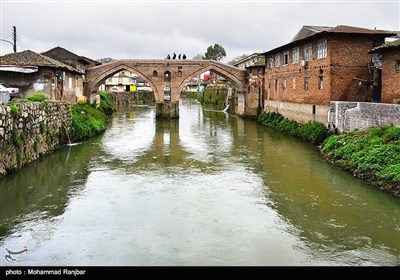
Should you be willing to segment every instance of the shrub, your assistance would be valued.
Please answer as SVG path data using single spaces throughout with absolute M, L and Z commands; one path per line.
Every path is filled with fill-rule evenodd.
M 11 115 L 14 117 L 19 117 L 21 114 L 17 106 L 13 104 L 14 105 L 11 105 L 9 106 L 11 111 Z
M 33 93 L 28 95 L 25 99 L 26 101 L 31 102 L 42 102 L 46 100 L 47 99 L 47 95 L 45 93 L 37 92 L 38 93 Z
M 87 104 L 82 105 L 78 104 L 72 107 L 72 126 L 71 133 L 72 139 L 76 140 L 80 140 L 89 138 L 105 130 L 108 119 L 104 112 L 94 108 Z
M 339 135 L 333 135 L 326 139 L 323 144 L 322 153 L 332 159 L 335 163 L 352 171 L 354 174 L 364 178 L 377 185 L 384 186 L 389 185 L 388 190 L 395 192 L 399 185 L 400 181 L 400 127 L 391 126 L 382 126 L 373 128 L 368 131 L 353 131 Z
M 261 114 L 257 119 L 259 122 L 269 127 L 276 129 L 293 134 L 313 143 L 318 144 L 325 140 L 327 135 L 327 128 L 323 124 L 316 122 L 309 122 L 305 124 L 300 124 L 293 120 L 289 120 L 285 118 L 280 114 L 276 112 L 270 112 Z
M 105 91 L 101 91 L 103 92 L 100 92 L 100 103 L 99 110 L 100 110 L 107 115 L 112 115 L 116 110 L 116 108 L 114 104 L 111 99 L 112 96 L 111 93 Z

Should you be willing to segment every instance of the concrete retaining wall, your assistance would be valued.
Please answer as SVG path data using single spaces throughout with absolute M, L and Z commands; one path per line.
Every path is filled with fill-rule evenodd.
M 305 123 L 311 121 L 316 121 L 326 125 L 327 119 L 327 113 L 329 109 L 329 106 L 318 105 L 308 104 L 303 104 L 287 102 L 275 101 L 269 100 L 265 100 L 264 105 L 265 103 L 265 109 L 264 107 L 265 112 L 277 112 L 289 119 L 294 120 L 301 123 Z
M 0 105 L 0 177 L 5 175 L 11 171 L 18 169 L 29 162 L 33 161 L 68 142 L 72 121 L 70 106 L 67 102 L 53 102 L 49 101 L 45 103 L 20 103 L 16 105 L 6 106 Z
M 353 129 L 365 130 L 376 126 L 393 124 L 400 126 L 400 105 L 396 104 L 373 103 L 363 102 L 332 101 L 330 104 L 330 108 L 328 114 L 328 127 L 332 130 L 336 130 L 340 133 L 350 131 Z

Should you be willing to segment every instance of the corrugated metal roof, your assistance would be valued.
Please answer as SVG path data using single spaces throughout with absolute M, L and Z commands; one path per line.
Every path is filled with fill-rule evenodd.
M 25 73 L 33 73 L 38 71 L 38 67 L 34 66 L 23 66 L 5 65 L 0 65 L 0 71 L 14 72 Z
M 51 58 L 34 52 L 30 50 L 25 50 L 25 51 L 7 54 L 0 57 L 0 65 L 5 65 L 26 66 L 49 67 L 57 68 L 66 69 L 72 72 L 83 73 L 82 71 Z

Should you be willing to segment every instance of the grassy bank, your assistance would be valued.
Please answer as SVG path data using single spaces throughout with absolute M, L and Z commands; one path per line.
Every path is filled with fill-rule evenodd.
M 356 130 L 338 135 L 329 135 L 327 130 L 323 124 L 316 122 L 310 122 L 303 124 L 298 123 L 292 120 L 288 120 L 278 113 L 273 112 L 261 114 L 258 118 L 258 122 L 269 127 L 298 136 L 307 141 L 320 146 L 323 157 L 330 162 L 350 172 L 354 175 L 373 185 L 400 198 L 400 128 L 392 125 L 386 126 L 376 127 L 366 131 L 356 131 Z
M 324 141 L 321 152 L 327 160 L 351 172 L 356 176 L 400 198 L 400 127 L 392 126 L 381 126 L 365 131 L 354 131 L 338 135 L 332 135 Z
M 111 94 L 107 92 L 100 92 L 100 105 L 97 109 L 92 105 L 86 103 L 84 104 L 77 104 L 72 106 L 72 122 L 71 137 L 73 141 L 77 141 L 87 139 L 96 135 L 102 132 L 107 128 L 107 124 L 112 114 L 116 109 L 111 97 Z
M 318 122 L 310 122 L 303 124 L 298 123 L 295 121 L 284 118 L 281 114 L 274 112 L 267 113 L 263 113 L 258 117 L 257 121 L 264 125 L 299 137 L 314 144 L 320 144 L 326 139 L 327 135 L 327 128 L 322 124 Z

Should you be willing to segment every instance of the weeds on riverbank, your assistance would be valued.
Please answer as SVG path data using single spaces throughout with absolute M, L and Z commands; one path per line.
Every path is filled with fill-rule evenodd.
M 73 140 L 77 141 L 90 138 L 104 131 L 107 127 L 108 122 L 109 118 L 116 109 L 110 97 L 110 93 L 106 92 L 100 92 L 100 106 L 96 109 L 94 105 L 86 104 L 76 104 L 72 106 L 72 124 L 71 135 Z
M 295 121 L 284 118 L 281 114 L 274 112 L 270 112 L 266 113 L 262 113 L 258 118 L 257 121 L 264 125 L 284 132 L 289 133 L 302 138 L 314 144 L 320 144 L 326 139 L 327 135 L 327 128 L 322 124 L 318 122 L 310 122 L 303 124 L 299 123 Z
M 372 128 L 367 131 L 360 131 L 354 130 L 350 132 L 337 135 L 333 135 L 324 141 L 321 151 L 325 158 L 343 168 L 350 171 L 355 175 L 388 191 L 396 196 L 400 196 L 400 127 L 389 125 Z
M 314 144 L 321 144 L 321 152 L 325 159 L 334 164 L 342 168 L 351 172 L 356 176 L 400 198 L 400 127 L 392 125 L 381 126 L 365 131 L 354 130 L 350 132 L 337 135 L 328 135 L 328 131 L 323 124 L 315 122 L 311 122 L 304 124 L 300 124 L 292 120 L 285 119 L 281 114 L 274 112 L 260 114 L 258 118 L 258 122 L 272 128 L 298 136 Z

